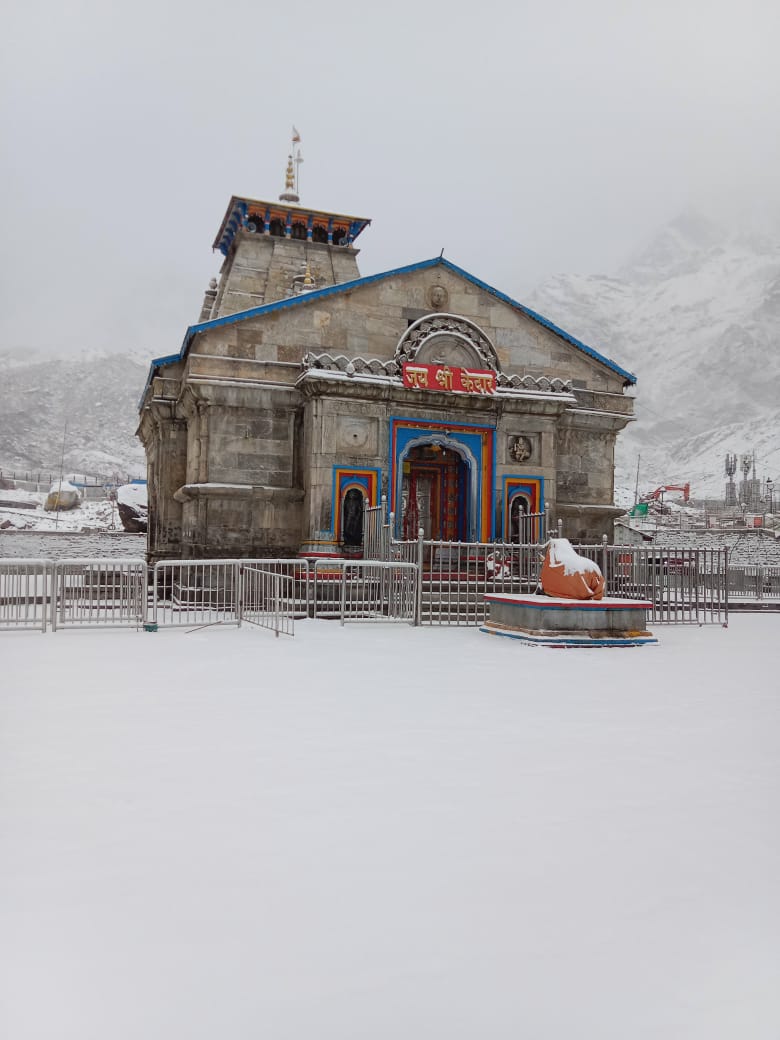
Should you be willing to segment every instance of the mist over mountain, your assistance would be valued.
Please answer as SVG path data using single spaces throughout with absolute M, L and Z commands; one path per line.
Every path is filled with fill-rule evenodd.
M 132 477 L 145 475 L 145 454 L 135 435 L 138 419 L 137 404 L 149 369 L 135 358 L 117 354 L 93 354 L 68 358 L 47 356 L 42 352 L 0 351 L 0 467 L 4 472 L 39 471 L 59 473 L 64 447 L 64 471 L 91 475 Z
M 780 475 L 780 240 L 756 234 L 732 234 L 699 214 L 685 213 L 666 226 L 614 276 L 558 275 L 539 286 L 523 301 L 638 375 L 636 421 L 618 439 L 616 485 L 634 488 L 637 458 L 641 453 L 640 487 L 690 481 L 694 495 L 719 495 L 724 487 L 723 462 L 725 452 L 756 453 L 758 477 Z
M 614 275 L 558 275 L 524 297 L 522 301 L 638 375 L 636 419 L 618 438 L 616 485 L 621 503 L 633 495 L 637 458 L 641 454 L 640 491 L 665 483 L 691 483 L 693 495 L 720 495 L 724 485 L 723 460 L 726 452 L 756 453 L 758 477 L 780 479 L 780 239 L 756 234 L 733 234 L 698 214 L 685 213 L 664 227 Z M 144 475 L 145 454 L 135 436 L 138 400 L 147 375 L 149 358 L 108 353 L 67 358 L 9 350 L 0 353 L 0 469 L 57 471 L 65 438 L 65 470 L 103 475 Z

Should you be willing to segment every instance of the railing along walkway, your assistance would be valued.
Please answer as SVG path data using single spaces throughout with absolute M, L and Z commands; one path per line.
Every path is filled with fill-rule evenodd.
M 0 629 L 40 629 L 70 627 L 201 627 L 215 624 L 239 626 L 243 619 L 278 632 L 293 632 L 295 618 L 312 617 L 352 621 L 395 621 L 432 625 L 479 625 L 485 620 L 485 593 L 533 593 L 537 588 L 544 546 L 537 544 L 491 543 L 458 543 L 424 540 L 398 541 L 388 537 L 382 549 L 390 559 L 161 561 L 150 573 L 143 560 L 0 560 Z M 727 624 L 730 593 L 743 602 L 780 606 L 780 567 L 728 568 L 728 550 L 613 546 L 604 544 L 576 547 L 581 554 L 596 560 L 606 577 L 607 595 L 650 600 L 650 623 Z

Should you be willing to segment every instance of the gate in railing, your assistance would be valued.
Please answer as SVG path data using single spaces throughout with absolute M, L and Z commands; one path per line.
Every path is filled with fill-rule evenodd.
M 146 617 L 147 567 L 144 560 L 102 559 L 66 559 L 54 562 L 53 575 L 53 591 L 51 620 L 53 629 L 69 627 L 95 628 L 116 627 L 141 627 Z
M 458 543 L 438 541 L 424 541 L 421 546 L 421 567 L 420 622 L 429 625 L 480 625 L 486 617 L 485 593 L 528 593 L 536 590 L 543 548 L 537 544 L 495 543 Z
M 250 564 L 241 566 L 241 619 L 272 631 L 278 637 L 280 633 L 293 636 L 294 632 L 296 585 L 294 577 L 281 573 L 280 569 L 273 570 Z
M 301 558 L 262 558 L 241 560 L 239 562 L 241 569 L 252 567 L 271 574 L 275 574 L 285 579 L 280 585 L 280 608 L 289 615 L 290 619 L 307 617 L 310 611 L 311 595 L 311 566 L 309 560 Z M 245 602 L 244 583 L 242 579 L 241 591 L 242 607 L 242 616 L 245 616 Z
M 229 625 L 240 625 L 241 619 L 239 591 L 240 587 L 239 560 L 161 561 L 155 564 L 152 597 L 152 620 L 159 627 L 170 626 L 203 627 L 216 624 Z
M 418 570 L 415 564 L 375 561 L 318 560 L 314 565 L 313 590 L 314 616 L 321 618 L 338 618 L 343 625 L 346 621 L 375 621 L 415 623 L 418 607 Z
M 386 520 L 386 496 L 382 496 L 380 505 L 374 506 L 365 506 L 364 511 L 363 542 L 363 557 L 367 560 L 384 560 L 388 558 L 387 551 L 390 535 L 390 526 Z
M 0 629 L 23 628 L 39 628 L 44 632 L 50 615 L 53 579 L 53 561 L 41 559 L 2 559 L 0 563 Z

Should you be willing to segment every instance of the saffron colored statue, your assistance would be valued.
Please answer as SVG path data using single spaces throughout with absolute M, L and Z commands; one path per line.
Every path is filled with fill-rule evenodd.
M 596 563 L 578 554 L 567 539 L 557 538 L 549 541 L 542 567 L 540 581 L 544 593 L 552 597 L 586 600 L 594 599 L 598 600 L 603 597 L 605 582 L 599 567 Z

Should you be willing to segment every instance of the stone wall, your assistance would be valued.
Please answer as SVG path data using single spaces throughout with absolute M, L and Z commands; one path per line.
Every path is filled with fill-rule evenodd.
M 354 248 L 302 241 L 239 230 L 235 237 L 233 247 L 222 268 L 220 284 L 210 318 L 233 314 L 292 296 L 294 279 L 301 274 L 302 267 L 308 262 L 317 289 L 359 278 L 356 258 L 359 251 Z
M 544 495 L 554 517 L 563 517 L 567 536 L 587 542 L 612 533 L 612 518 L 621 512 L 612 506 L 615 436 L 632 417 L 633 399 L 623 393 L 624 378 L 544 326 L 453 271 L 439 266 L 382 279 L 322 299 L 301 297 L 269 313 L 198 333 L 184 362 L 165 368 L 165 378 L 155 378 L 141 429 L 150 461 L 150 526 L 157 524 L 153 555 L 258 555 L 295 553 L 303 540 L 333 540 L 333 466 L 380 469 L 387 493 L 390 417 L 493 426 L 495 431 L 494 493 L 499 504 L 505 475 L 543 477 Z M 303 359 L 306 353 L 390 361 L 410 323 L 431 312 L 433 301 L 445 312 L 458 314 L 479 326 L 495 346 L 504 373 L 575 381 L 574 395 L 532 392 L 481 397 L 410 391 L 380 380 L 304 376 Z M 335 280 L 357 275 L 354 250 L 239 232 L 236 252 L 228 259 L 218 302 L 221 313 L 264 277 L 263 295 L 280 292 L 299 270 L 302 257 L 320 257 L 320 278 Z M 521 462 L 511 457 L 510 444 L 518 437 L 526 438 L 531 451 Z

